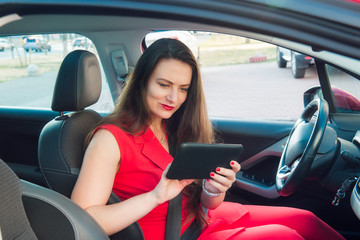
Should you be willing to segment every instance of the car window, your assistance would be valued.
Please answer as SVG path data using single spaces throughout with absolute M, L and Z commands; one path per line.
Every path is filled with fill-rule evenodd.
M 145 39 L 145 44 L 150 45 L 156 38 L 167 37 L 176 38 L 184 42 L 193 52 L 198 52 L 197 58 L 200 65 L 201 73 L 208 110 L 210 117 L 220 117 L 250 119 L 287 120 L 294 120 L 299 118 L 304 107 L 303 98 L 303 93 L 314 85 L 319 85 L 318 78 L 313 59 L 302 54 L 281 48 L 280 50 L 274 45 L 243 37 L 216 33 L 202 32 L 187 32 L 186 35 L 193 38 L 176 37 L 176 30 L 169 33 L 163 32 L 151 33 Z
M 341 70 L 330 65 L 326 65 L 326 67 L 334 97 L 335 104 L 337 112 L 344 113 L 360 113 L 360 83 L 359 79 Z
M 76 34 L 44 34 L 42 35 L 37 35 L 9 36 L 3 39 L 10 43 L 0 54 L 0 67 L 1 71 L 0 78 L 0 106 L 9 106 L 39 108 L 51 109 L 53 90 L 58 71 L 65 56 L 70 52 L 76 49 L 85 49 L 92 52 L 98 56 L 96 49 L 90 39 Z M 99 101 L 93 105 L 89 107 L 100 112 L 110 112 L 114 107 L 112 99 L 107 83 L 106 78 L 102 71 L 102 91 Z M 83 40 L 83 44 L 76 44 L 78 39 Z

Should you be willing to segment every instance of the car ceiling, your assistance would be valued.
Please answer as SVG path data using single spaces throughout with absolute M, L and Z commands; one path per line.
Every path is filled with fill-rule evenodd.
M 200 30 L 249 36 L 253 38 L 284 46 L 316 57 L 329 59 L 334 63 L 346 63 L 341 67 L 355 69 L 351 66 L 358 64 L 350 58 L 360 59 L 360 26 L 356 23 L 360 22 L 360 4 L 346 3 L 341 12 L 331 6 L 340 4 L 337 0 L 299 1 L 283 1 L 263 0 L 241 1 L 160 1 L 110 1 L 106 0 L 98 1 L 93 0 L 87 1 L 85 7 L 83 1 L 49 1 L 46 5 L 46 1 L 5 1 L 0 2 L 0 16 L 5 16 L 11 14 L 17 14 L 23 19 L 8 23 L 0 28 L 0 35 L 43 33 L 73 32 L 87 36 L 97 45 L 102 47 L 122 42 L 129 48 L 128 52 L 136 52 L 134 56 L 130 57 L 130 63 L 134 64 L 140 53 L 139 48 L 139 42 L 133 41 L 153 30 L 178 29 Z M 347 55 L 352 58 L 341 57 L 325 51 L 319 52 L 318 49 L 325 49 Z M 108 39 L 101 38 L 103 32 L 109 33 L 112 37 Z M 274 4 L 269 8 L 266 4 Z M 340 25 L 338 21 L 347 23 Z M 127 38 L 123 32 L 127 32 Z M 310 2 L 312 7 L 308 7 Z

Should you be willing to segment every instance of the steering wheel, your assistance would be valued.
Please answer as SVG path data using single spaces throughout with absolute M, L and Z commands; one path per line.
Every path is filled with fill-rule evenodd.
M 292 194 L 304 180 L 310 171 L 312 163 L 318 150 L 327 125 L 329 110 L 327 102 L 322 99 L 315 99 L 309 103 L 304 110 L 301 116 L 295 124 L 291 131 L 283 152 L 279 164 L 276 176 L 276 188 L 280 195 L 284 196 L 288 196 Z M 312 121 L 314 116 L 316 122 Z M 317 116 L 314 114 L 318 111 Z

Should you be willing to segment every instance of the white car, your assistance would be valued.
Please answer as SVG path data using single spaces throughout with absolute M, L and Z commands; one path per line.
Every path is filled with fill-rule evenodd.
M 196 59 L 199 59 L 199 44 L 198 40 L 191 32 L 187 31 L 177 31 L 173 30 L 171 31 L 157 31 L 147 34 L 145 40 L 146 47 L 148 47 L 155 41 L 161 38 L 172 38 L 177 39 L 181 41 L 190 48 Z
M 6 49 L 11 49 L 13 47 L 12 43 L 8 42 L 10 41 L 6 39 L 0 39 L 0 51 L 4 51 Z

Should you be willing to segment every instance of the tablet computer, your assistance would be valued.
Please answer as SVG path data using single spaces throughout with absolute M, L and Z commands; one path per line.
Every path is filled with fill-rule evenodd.
M 233 160 L 237 161 L 244 147 L 240 144 L 214 144 L 192 143 L 183 143 L 178 150 L 174 159 L 167 173 L 166 177 L 170 179 L 206 179 L 210 178 L 210 172 L 214 172 L 217 167 L 231 168 L 230 161 Z

